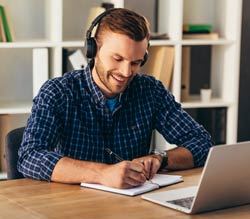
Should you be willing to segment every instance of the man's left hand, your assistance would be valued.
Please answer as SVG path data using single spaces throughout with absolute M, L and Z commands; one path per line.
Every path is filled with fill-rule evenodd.
M 151 179 L 153 178 L 159 169 L 161 165 L 162 159 L 163 158 L 159 155 L 150 155 L 142 157 L 134 159 L 133 158 L 133 162 L 138 162 L 143 164 L 145 168 L 145 174 L 146 178 L 150 180 Z

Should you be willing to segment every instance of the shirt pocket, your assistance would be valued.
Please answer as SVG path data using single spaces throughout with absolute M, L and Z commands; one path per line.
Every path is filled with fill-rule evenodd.
M 120 143 L 120 148 L 127 154 L 123 155 L 127 158 L 125 159 L 131 160 L 137 157 L 139 157 L 147 155 L 150 146 L 151 138 L 151 128 L 146 125 L 145 123 L 141 122 L 136 122 L 129 125 L 126 126 L 128 127 L 123 127 L 120 131 L 120 137 L 119 141 L 115 141 Z

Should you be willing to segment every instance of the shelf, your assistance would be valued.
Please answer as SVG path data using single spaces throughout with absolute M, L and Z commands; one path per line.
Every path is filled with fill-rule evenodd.
M 84 47 L 85 43 L 84 41 L 63 41 L 61 44 L 61 46 L 65 48 L 68 47 L 82 47 L 80 48 Z
M 38 40 L 36 41 L 25 41 L 6 43 L 0 43 L 0 48 L 14 48 L 12 49 L 19 48 L 39 48 L 66 47 L 84 47 L 84 41 L 69 41 L 55 42 L 43 40 Z M 229 45 L 234 43 L 234 41 L 232 40 L 223 39 L 213 40 L 199 40 L 195 39 L 193 40 L 183 40 L 179 41 L 175 40 L 150 40 L 150 46 L 166 46 L 185 45 Z
M 204 103 L 199 101 L 195 102 L 196 101 L 192 102 L 183 102 L 181 103 L 183 108 L 187 109 L 190 108 L 213 108 L 224 107 L 228 107 L 232 104 L 225 102 L 221 102 L 212 100 L 210 102 L 206 103 Z
M 190 99 L 190 101 L 185 102 L 181 102 L 183 108 L 211 108 L 224 107 L 228 107 L 232 105 L 232 103 L 224 101 L 220 98 L 212 98 L 211 101 L 207 102 L 203 102 L 200 100 L 200 96 L 191 96 Z
M 82 47 L 84 46 L 84 42 L 82 41 L 67 41 L 61 42 L 43 41 L 25 41 L 21 42 L 4 43 L 0 43 L 0 48 L 14 48 L 12 49 L 19 48 L 45 48 L 62 47 Z
M 150 40 L 150 46 L 163 46 L 167 45 L 165 46 L 169 45 L 172 46 L 177 45 L 177 42 L 179 41 L 173 40 Z
M 184 45 L 229 45 L 235 43 L 235 41 L 234 40 L 230 40 L 222 38 L 214 40 L 204 39 L 186 39 L 181 41 L 181 44 Z
M 38 40 L 34 41 L 26 41 L 14 42 L 8 43 L 10 42 L 4 43 L 0 43 L 0 48 L 14 48 L 12 49 L 19 48 L 45 48 L 62 47 L 82 47 L 84 46 L 84 42 L 82 41 L 69 41 L 57 42 L 42 40 Z
M 32 105 L 31 101 L 30 103 L 26 102 L 14 102 L 12 103 L 0 102 L 0 114 L 27 114 L 31 112 Z
M 44 47 L 42 48 L 47 47 L 53 47 L 61 44 L 62 43 L 58 43 L 47 41 L 42 41 L 36 40 L 38 41 L 30 41 L 14 42 L 0 43 L 0 48 L 13 48 L 11 49 L 20 48 L 35 48 Z
M 171 90 L 177 101 L 181 100 L 182 84 L 182 65 L 184 51 L 185 47 L 200 46 L 212 46 L 211 53 L 210 83 L 214 96 L 219 98 L 213 98 L 209 103 L 201 102 L 200 96 L 191 97 L 189 101 L 181 102 L 183 108 L 212 108 L 225 107 L 228 113 L 226 130 L 227 134 L 227 143 L 231 143 L 236 141 L 237 130 L 238 102 L 238 91 L 240 44 L 240 36 L 242 0 L 235 1 L 230 0 L 158 0 L 158 18 L 154 18 L 157 22 L 157 31 L 161 33 L 167 33 L 170 39 L 158 39 L 150 40 L 150 47 L 157 46 L 169 46 L 174 47 L 174 60 Z M 69 1 L 63 0 L 57 0 L 51 1 L 47 0 L 41 1 L 26 0 L 25 3 L 14 0 L 9 0 L 4 3 L 8 6 L 10 19 L 13 27 L 15 41 L 11 43 L 0 43 L 0 56 L 1 60 L 0 71 L 0 91 L 1 95 L 0 108 L 0 115 L 7 114 L 16 114 L 16 117 L 22 117 L 22 114 L 29 114 L 32 106 L 33 91 L 39 89 L 41 84 L 36 84 L 32 81 L 35 75 L 33 71 L 34 56 L 35 48 L 48 48 L 48 54 L 46 60 L 48 60 L 48 66 L 40 76 L 49 75 L 51 78 L 63 75 L 63 49 L 65 48 L 69 50 L 77 48 L 84 49 L 85 31 L 89 26 L 87 22 L 90 8 L 101 5 L 103 1 L 99 0 L 92 1 L 88 0 L 78 0 L 77 4 L 73 4 Z M 213 31 L 219 34 L 219 39 L 183 39 L 182 27 L 184 23 L 200 23 L 210 23 L 214 29 Z M 145 3 L 139 1 L 133 9 L 152 18 L 151 13 L 154 8 L 144 7 Z M 115 0 L 115 5 L 121 7 L 127 7 L 124 0 Z M 195 83 L 200 78 L 193 78 L 191 83 Z M 41 63 L 39 57 L 37 62 Z M 202 71 L 200 75 L 202 78 Z

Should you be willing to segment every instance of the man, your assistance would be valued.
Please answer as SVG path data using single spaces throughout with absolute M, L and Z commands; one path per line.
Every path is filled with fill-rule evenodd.
M 181 108 L 180 104 L 175 102 L 174 97 L 165 89 L 161 82 L 148 75 L 138 73 L 142 64 L 146 61 L 150 35 L 148 22 L 144 17 L 132 11 L 124 9 L 114 9 L 103 14 L 95 20 L 87 34 L 87 56 L 92 58 L 92 64 L 82 70 L 69 72 L 62 77 L 53 79 L 46 82 L 35 99 L 31 115 L 28 120 L 19 154 L 18 170 L 26 177 L 43 180 L 67 183 L 78 183 L 82 182 L 97 183 L 117 188 L 127 188 L 143 184 L 146 180 L 152 178 L 159 169 L 185 169 L 203 165 L 212 144 L 209 134 L 186 113 Z M 157 129 L 168 142 L 179 146 L 167 152 L 167 156 L 159 154 L 149 154 L 152 131 Z M 98 24 L 95 38 L 90 37 L 93 27 Z M 119 162 L 115 159 L 114 152 L 124 160 Z

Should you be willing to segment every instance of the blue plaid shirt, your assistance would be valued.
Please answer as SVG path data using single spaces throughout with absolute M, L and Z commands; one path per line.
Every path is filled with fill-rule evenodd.
M 69 157 L 80 160 L 85 160 L 97 162 L 114 163 L 115 161 L 110 159 L 105 152 L 105 148 L 109 148 L 128 161 L 148 154 L 153 130 L 158 130 L 165 138 L 170 143 L 185 147 L 190 150 L 194 158 L 195 166 L 203 165 L 212 144 L 210 135 L 183 110 L 180 104 L 176 102 L 173 96 L 164 87 L 161 82 L 148 75 L 142 74 L 137 74 L 125 91 L 119 97 L 119 99 L 112 112 L 106 103 L 106 98 L 93 80 L 90 68 L 86 66 L 85 70 L 73 71 L 61 77 L 49 80 L 42 86 L 38 95 L 34 98 L 34 102 L 31 115 L 28 120 L 19 153 L 18 169 L 24 176 L 42 180 L 50 181 L 51 175 L 54 168 L 59 159 L 63 157 Z

